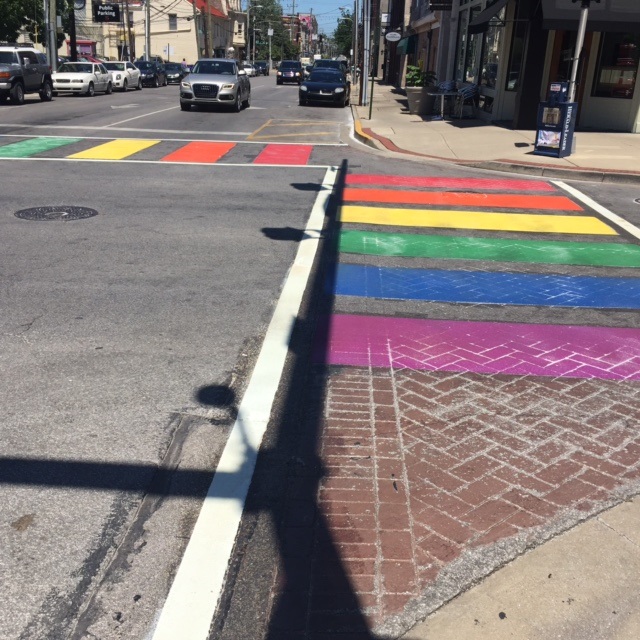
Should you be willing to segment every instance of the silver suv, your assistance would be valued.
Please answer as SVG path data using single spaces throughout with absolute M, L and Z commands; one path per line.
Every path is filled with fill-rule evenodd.
M 25 45 L 12 44 L 8 45 L 0 45 L 0 102 L 9 98 L 13 104 L 24 104 L 25 94 L 38 93 L 42 101 L 50 101 L 53 95 L 51 71 L 45 55 L 33 48 Z
M 180 106 L 183 111 L 189 111 L 192 105 L 228 105 L 238 112 L 244 107 L 249 107 L 251 95 L 251 85 L 246 72 L 237 61 L 229 59 L 199 59 L 190 73 L 182 79 L 180 86 Z

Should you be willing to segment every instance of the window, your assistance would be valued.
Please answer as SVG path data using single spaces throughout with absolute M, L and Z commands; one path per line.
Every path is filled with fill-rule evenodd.
M 503 8 L 497 17 L 501 24 L 490 24 L 484 36 L 483 50 L 482 55 L 482 65 L 480 79 L 480 84 L 488 88 L 495 89 L 499 69 L 501 42 L 504 31 L 503 27 L 506 10 Z
M 515 20 L 511 45 L 511 49 L 509 54 L 508 71 L 505 82 L 505 91 L 517 91 L 519 87 L 522 70 L 524 45 L 527 27 L 527 21 L 523 5 L 517 3 L 516 8 Z
M 169 23 L 169 30 L 173 31 L 177 30 L 177 14 L 170 14 L 168 15 Z
M 596 97 L 605 97 L 625 99 L 633 98 L 638 67 L 640 40 L 640 34 L 608 33 L 602 33 L 597 67 L 595 75 L 592 95 Z

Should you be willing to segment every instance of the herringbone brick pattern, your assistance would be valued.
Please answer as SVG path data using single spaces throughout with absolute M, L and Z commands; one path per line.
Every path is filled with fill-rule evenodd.
M 292 532 L 298 530 L 298 539 L 292 538 L 288 553 L 299 553 L 304 581 L 281 576 L 281 593 L 295 586 L 302 611 L 293 619 L 277 621 L 283 638 L 364 638 L 371 629 L 383 635 L 387 621 L 401 619 L 406 605 L 442 590 L 448 568 L 470 580 L 493 570 L 491 550 L 517 540 L 520 548 L 544 538 L 544 531 L 566 527 L 636 490 L 640 477 L 640 383 L 380 369 L 351 368 L 328 375 L 321 445 L 323 472 L 318 488 L 318 513 L 305 519 L 301 506 L 290 500 Z M 335 591 L 335 577 L 345 575 L 355 600 Z M 292 496 L 302 478 L 291 478 Z M 339 558 L 324 552 L 331 543 Z M 478 568 L 478 551 L 485 558 Z

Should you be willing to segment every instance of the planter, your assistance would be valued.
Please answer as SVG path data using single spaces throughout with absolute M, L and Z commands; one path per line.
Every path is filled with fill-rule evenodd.
M 409 109 L 409 113 L 413 115 L 429 115 L 433 113 L 435 98 L 436 97 L 428 95 L 428 91 L 432 91 L 433 87 L 405 87 Z
M 405 88 L 408 104 L 409 113 L 413 115 L 419 115 L 420 104 L 422 97 L 422 87 L 407 87 Z

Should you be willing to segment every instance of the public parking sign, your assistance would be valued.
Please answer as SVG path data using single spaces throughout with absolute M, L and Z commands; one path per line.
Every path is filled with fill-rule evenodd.
M 107 3 L 107 4 L 93 3 L 93 22 L 106 23 L 113 22 L 118 23 L 121 21 L 120 14 L 120 8 L 118 4 Z

